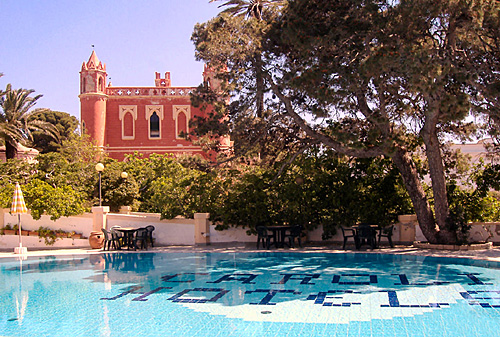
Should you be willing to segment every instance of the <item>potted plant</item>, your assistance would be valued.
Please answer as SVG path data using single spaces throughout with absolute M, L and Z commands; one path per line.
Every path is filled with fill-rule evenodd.
M 69 233 L 68 237 L 72 238 L 73 239 L 80 239 L 82 238 L 82 234 L 78 233 L 76 233 L 73 231 Z
M 23 230 L 21 227 L 21 235 L 23 236 L 27 236 L 29 235 L 29 231 L 27 230 Z M 18 234 L 19 232 L 19 227 L 17 224 L 13 226 L 13 229 L 15 233 L 13 234 Z
M 39 238 L 44 238 L 46 246 L 47 245 L 54 245 L 55 241 L 57 240 L 57 236 L 55 231 L 54 231 L 49 228 L 40 226 L 38 230 L 38 234 Z
M 2 231 L 1 235 L 15 235 L 16 233 L 16 232 L 12 227 L 10 224 L 8 224 L 4 226 L 1 231 Z
M 66 232 L 61 229 L 59 229 L 55 231 L 55 233 L 56 237 L 61 238 L 67 238 L 69 237 L 69 233 Z
M 29 230 L 28 232 L 28 236 L 38 236 L 38 231 L 36 230 Z

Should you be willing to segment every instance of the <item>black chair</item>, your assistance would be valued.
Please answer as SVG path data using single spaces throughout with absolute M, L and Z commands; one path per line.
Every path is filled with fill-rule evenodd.
M 303 247 L 301 245 L 301 236 L 303 228 L 303 226 L 301 225 L 294 225 L 296 226 L 291 226 L 288 233 L 285 234 L 285 239 L 288 239 L 290 247 L 294 247 L 295 240 L 296 238 L 299 246 L 299 247 Z
M 120 246 L 118 240 L 113 237 L 112 233 L 103 228 L 102 227 L 102 231 L 104 235 L 103 246 L 103 250 L 111 250 L 111 248 L 112 246 L 114 250 L 119 249 Z
M 115 229 L 120 228 L 120 226 L 113 226 L 112 228 L 111 226 L 110 232 L 111 236 L 115 243 L 116 249 L 120 249 L 128 244 L 126 241 L 126 239 L 124 233 L 120 232 Z
M 269 248 L 271 244 L 271 240 L 273 237 L 272 233 L 264 226 L 257 226 L 256 228 L 258 237 L 257 238 L 257 250 L 259 247 L 260 242 L 262 242 L 263 249 L 264 248 L 269 249 Z
M 340 228 L 341 228 L 343 236 L 343 250 L 345 250 L 346 244 L 349 238 L 353 238 L 356 247 L 358 246 L 356 233 L 355 229 L 351 228 L 345 228 L 341 226 Z
M 394 249 L 394 245 L 392 241 L 392 237 L 394 228 L 394 225 L 390 225 L 379 229 L 378 244 L 380 247 L 380 242 L 382 237 L 386 237 L 392 249 L 393 247 Z
M 145 227 L 148 231 L 147 240 L 151 245 L 151 247 L 154 247 L 154 242 L 152 234 L 155 229 L 156 228 L 152 225 L 149 225 Z
M 357 239 L 356 242 L 356 249 L 358 249 L 359 250 L 362 245 L 366 244 L 370 245 L 373 250 L 377 247 L 376 233 L 376 229 L 371 224 L 367 223 L 362 223 L 357 227 L 356 234 Z
M 135 235 L 133 239 L 133 245 L 134 249 L 147 249 L 148 231 L 146 228 L 139 228 L 135 233 Z

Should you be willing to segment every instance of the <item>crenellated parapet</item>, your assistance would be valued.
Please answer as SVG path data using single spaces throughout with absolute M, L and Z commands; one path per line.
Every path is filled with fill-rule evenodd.
M 138 97 L 142 96 L 163 97 L 169 97 L 188 96 L 197 88 L 191 87 L 106 87 L 106 94 L 110 97 L 116 96 L 123 97 Z

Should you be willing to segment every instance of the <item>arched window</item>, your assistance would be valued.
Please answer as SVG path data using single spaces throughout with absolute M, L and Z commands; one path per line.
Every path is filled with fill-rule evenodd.
M 99 77 L 98 86 L 99 89 L 97 89 L 101 92 L 105 91 L 104 90 L 104 86 L 103 79 L 102 77 Z
M 124 117 L 123 124 L 123 134 L 124 138 L 134 138 L 134 119 L 131 113 L 126 113 Z
M 145 115 L 147 122 L 148 120 L 149 139 L 162 139 L 162 122 L 164 118 L 163 105 L 146 105 L 145 110 Z
M 177 117 L 177 130 L 178 134 L 177 135 L 176 134 L 177 138 L 184 134 L 184 135 L 188 132 L 187 125 L 187 117 L 185 113 L 180 111 Z
M 135 139 L 135 121 L 137 118 L 137 106 L 133 105 L 119 105 L 119 119 L 121 120 L 122 134 L 122 139 L 127 140 Z
M 159 138 L 160 136 L 160 121 L 159 117 L 156 112 L 152 112 L 154 113 L 150 116 L 150 121 L 149 123 L 150 128 L 149 130 L 151 139 L 152 138 Z
M 178 139 L 182 138 L 181 133 L 189 133 L 189 121 L 191 117 L 190 105 L 173 105 L 173 117 L 175 124 L 176 138 Z

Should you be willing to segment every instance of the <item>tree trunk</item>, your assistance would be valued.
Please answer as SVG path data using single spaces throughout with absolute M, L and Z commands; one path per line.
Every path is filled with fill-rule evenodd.
M 392 157 L 392 159 L 402 176 L 405 186 L 412 201 L 422 233 L 430 243 L 437 243 L 440 241 L 439 230 L 435 223 L 433 212 L 430 206 L 424 190 L 418 177 L 418 173 L 415 165 L 411 157 L 406 151 L 399 149 Z
M 6 159 L 13 159 L 16 157 L 18 150 L 17 152 L 17 148 L 16 144 L 8 140 L 5 141 L 6 153 Z
M 425 125 L 421 133 L 425 146 L 426 155 L 429 167 L 429 171 L 432 187 L 434 199 L 434 208 L 437 224 L 439 228 L 439 241 L 443 243 L 453 244 L 457 242 L 457 235 L 456 231 L 449 228 L 447 221 L 449 214 L 449 206 L 447 197 L 446 184 L 443 161 L 441 153 L 439 140 L 435 131 L 435 127 L 431 126 Z
M 255 60 L 254 64 L 256 76 L 256 99 L 257 117 L 261 118 L 263 117 L 264 103 L 264 77 L 262 73 L 262 69 L 263 65 L 262 62 L 262 58 L 260 54 L 257 54 Z

